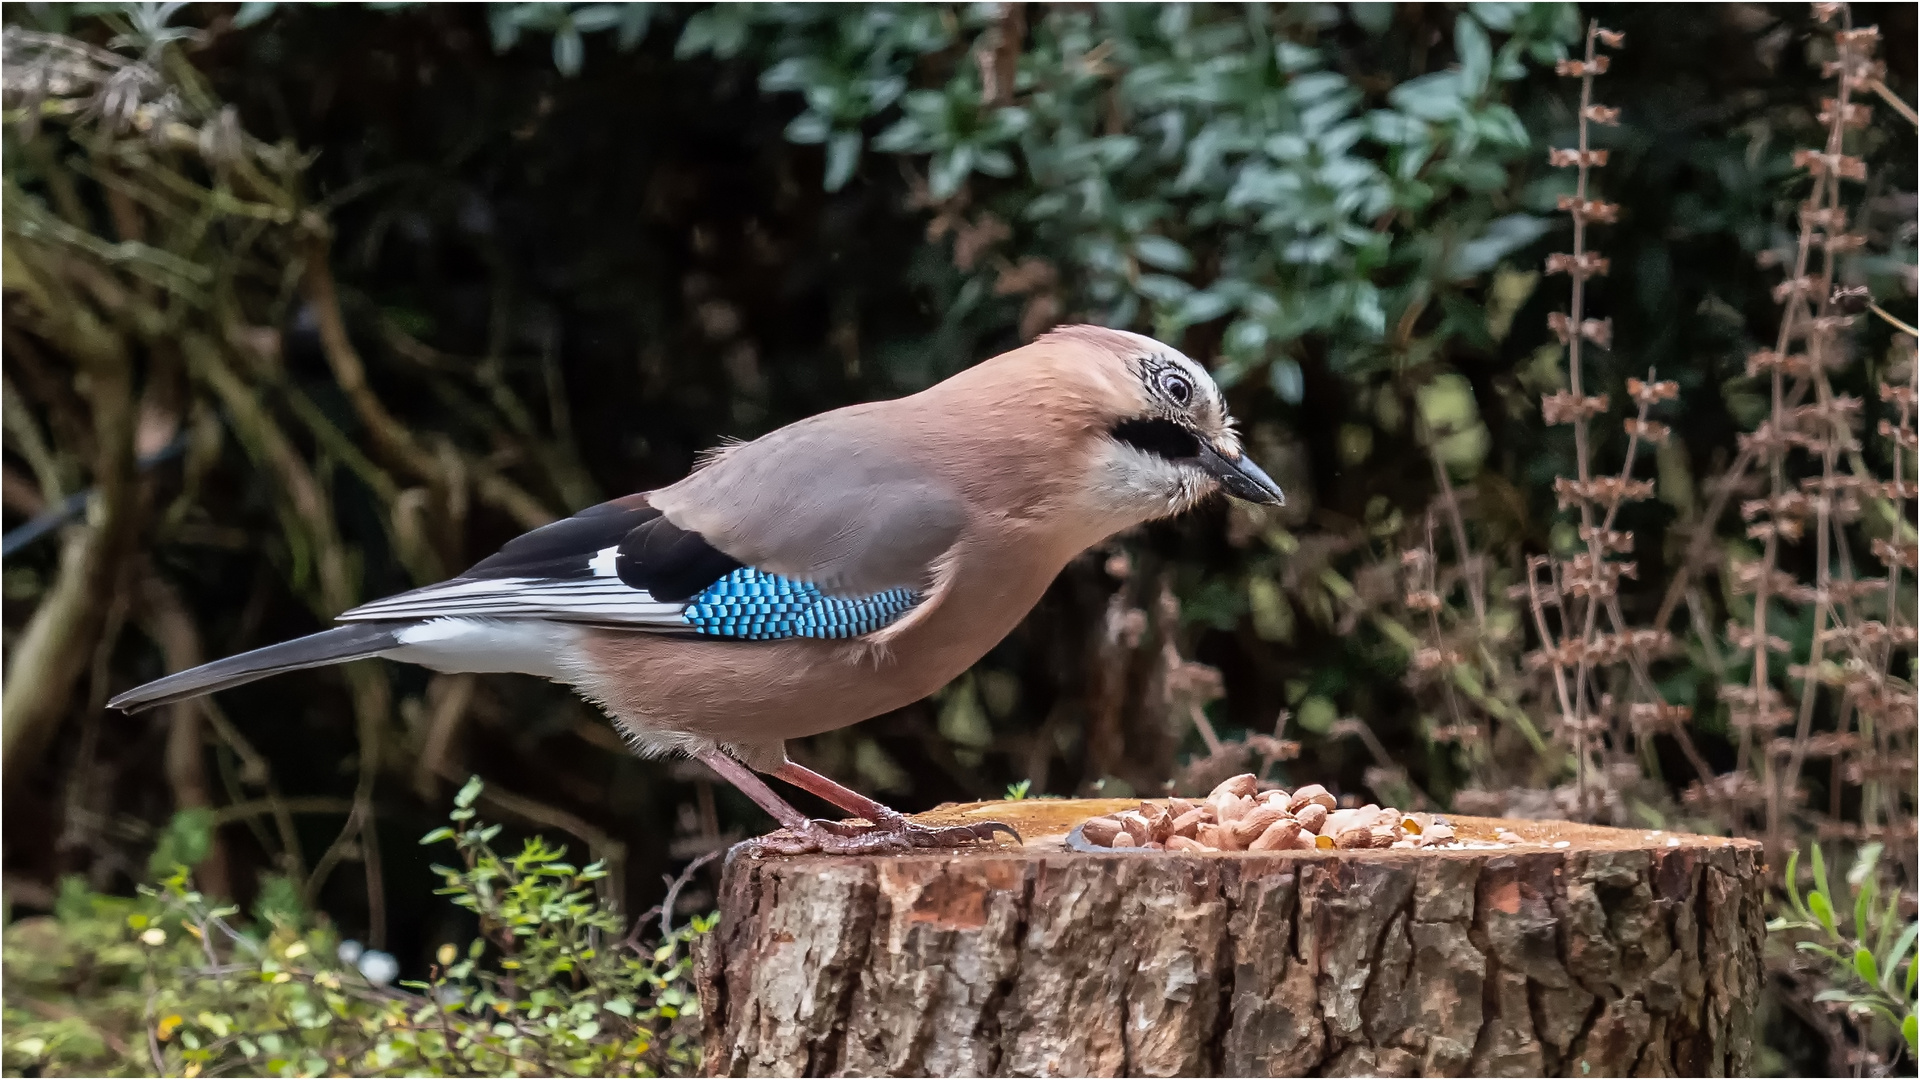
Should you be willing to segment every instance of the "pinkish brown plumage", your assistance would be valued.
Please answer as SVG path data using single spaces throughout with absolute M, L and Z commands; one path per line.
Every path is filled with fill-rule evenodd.
M 1241 451 L 1219 392 L 1200 366 L 1152 338 L 1094 327 L 1066 327 L 909 397 L 833 410 L 715 453 L 688 478 L 657 491 L 613 501 L 522 537 L 456 579 L 346 611 L 340 628 L 171 676 L 114 699 L 115 707 L 144 708 L 286 670 L 378 654 L 447 671 L 523 671 L 567 683 L 603 707 L 642 753 L 684 752 L 704 760 L 768 809 L 788 830 L 774 848 L 850 850 L 965 842 L 990 835 L 991 829 L 922 830 L 880 805 L 786 761 L 783 742 L 878 716 L 930 694 L 973 664 L 1020 622 L 1068 560 L 1121 529 L 1183 511 L 1218 489 L 1256 501 L 1280 503 L 1280 491 Z M 868 827 L 807 821 L 746 768 L 782 777 L 868 819 Z

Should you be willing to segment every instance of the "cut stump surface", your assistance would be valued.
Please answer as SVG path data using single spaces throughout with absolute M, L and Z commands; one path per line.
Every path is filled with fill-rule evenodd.
M 1252 853 L 1080 853 L 1064 847 L 1064 834 L 1086 818 L 1136 806 L 1137 800 L 1034 800 L 944 807 L 917 818 L 928 825 L 999 819 L 1018 827 L 1027 840 L 959 851 L 866 856 L 729 857 L 723 876 L 720 928 L 703 943 L 699 975 L 706 1027 L 706 1068 L 715 1075 L 1146 1076 L 1426 1075 L 1713 1076 L 1749 1074 L 1764 922 L 1761 849 L 1751 841 L 1573 824 L 1451 817 L 1463 846 L 1431 849 Z M 1520 842 L 1490 847 L 1500 827 L 1518 834 Z

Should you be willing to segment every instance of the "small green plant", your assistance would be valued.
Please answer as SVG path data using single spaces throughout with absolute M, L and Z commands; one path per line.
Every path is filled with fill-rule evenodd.
M 1864 844 L 1837 890 L 1830 881 L 1823 851 L 1817 843 L 1811 846 L 1812 890 L 1802 897 L 1798 876 L 1800 852 L 1791 853 L 1785 873 L 1786 896 L 1790 910 L 1767 924 L 1776 942 L 1791 942 L 1794 953 L 1787 963 L 1827 985 L 1813 996 L 1815 1001 L 1841 1008 L 1862 1033 L 1865 1046 L 1882 1067 L 1893 1065 L 1903 1043 L 1907 1055 L 1920 1054 L 1920 1016 L 1916 1016 L 1916 986 L 1920 971 L 1913 955 L 1920 928 L 1913 913 L 1904 909 L 1899 890 L 1880 888 L 1882 844 Z
M 429 834 L 423 843 L 453 841 L 461 865 L 436 868 L 446 883 L 438 892 L 478 916 L 481 934 L 464 949 L 442 944 L 425 980 L 393 982 L 399 966 L 392 956 L 338 940 L 325 925 L 283 905 L 263 905 L 250 925 L 234 925 L 238 907 L 216 905 L 194 889 L 183 867 L 134 898 L 101 896 L 70 879 L 53 917 L 21 920 L 6 929 L 4 1068 L 43 1075 L 551 1075 L 630 1076 L 685 1075 L 697 1070 L 697 1004 L 690 985 L 690 943 L 714 923 L 706 916 L 677 929 L 663 913 L 657 942 L 643 944 L 641 930 L 595 899 L 593 883 L 606 875 L 599 863 L 577 868 L 564 861 L 564 850 L 532 837 L 515 856 L 501 856 L 491 845 L 500 828 L 477 821 L 472 805 L 482 789 L 476 778 L 458 793 L 452 825 Z
M 1008 786 L 1005 793 L 1005 799 L 1011 802 L 1028 799 L 1031 786 L 1031 779 L 1024 779 Z

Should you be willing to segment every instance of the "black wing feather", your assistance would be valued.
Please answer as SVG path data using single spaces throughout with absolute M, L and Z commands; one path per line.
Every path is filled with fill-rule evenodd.
M 742 564 L 709 544 L 700 534 L 674 526 L 640 494 L 603 503 L 515 538 L 495 553 L 449 581 L 367 604 L 339 616 L 343 621 L 430 617 L 459 614 L 624 620 L 651 626 Z M 611 550 L 613 575 L 594 560 Z
M 633 530 L 661 517 L 660 511 L 647 504 L 643 496 L 633 495 L 598 504 L 572 516 L 532 530 L 506 543 L 498 552 L 482 560 L 460 575 L 459 579 L 504 578 L 532 578 L 552 580 L 568 580 L 593 576 L 590 562 L 599 551 L 618 544 Z
M 741 567 L 742 563 L 709 544 L 699 533 L 678 528 L 664 517 L 657 517 L 635 528 L 620 541 L 615 565 L 620 579 L 634 588 L 648 592 L 657 600 L 676 603 L 687 601 L 724 576 Z

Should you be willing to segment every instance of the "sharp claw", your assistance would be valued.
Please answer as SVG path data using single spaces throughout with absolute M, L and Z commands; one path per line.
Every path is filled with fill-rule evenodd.
M 980 838 L 984 840 L 991 839 L 997 832 L 1004 832 L 1020 845 L 1024 846 L 1024 839 L 1013 827 L 1001 822 L 985 822 L 975 828 L 987 830 Z

